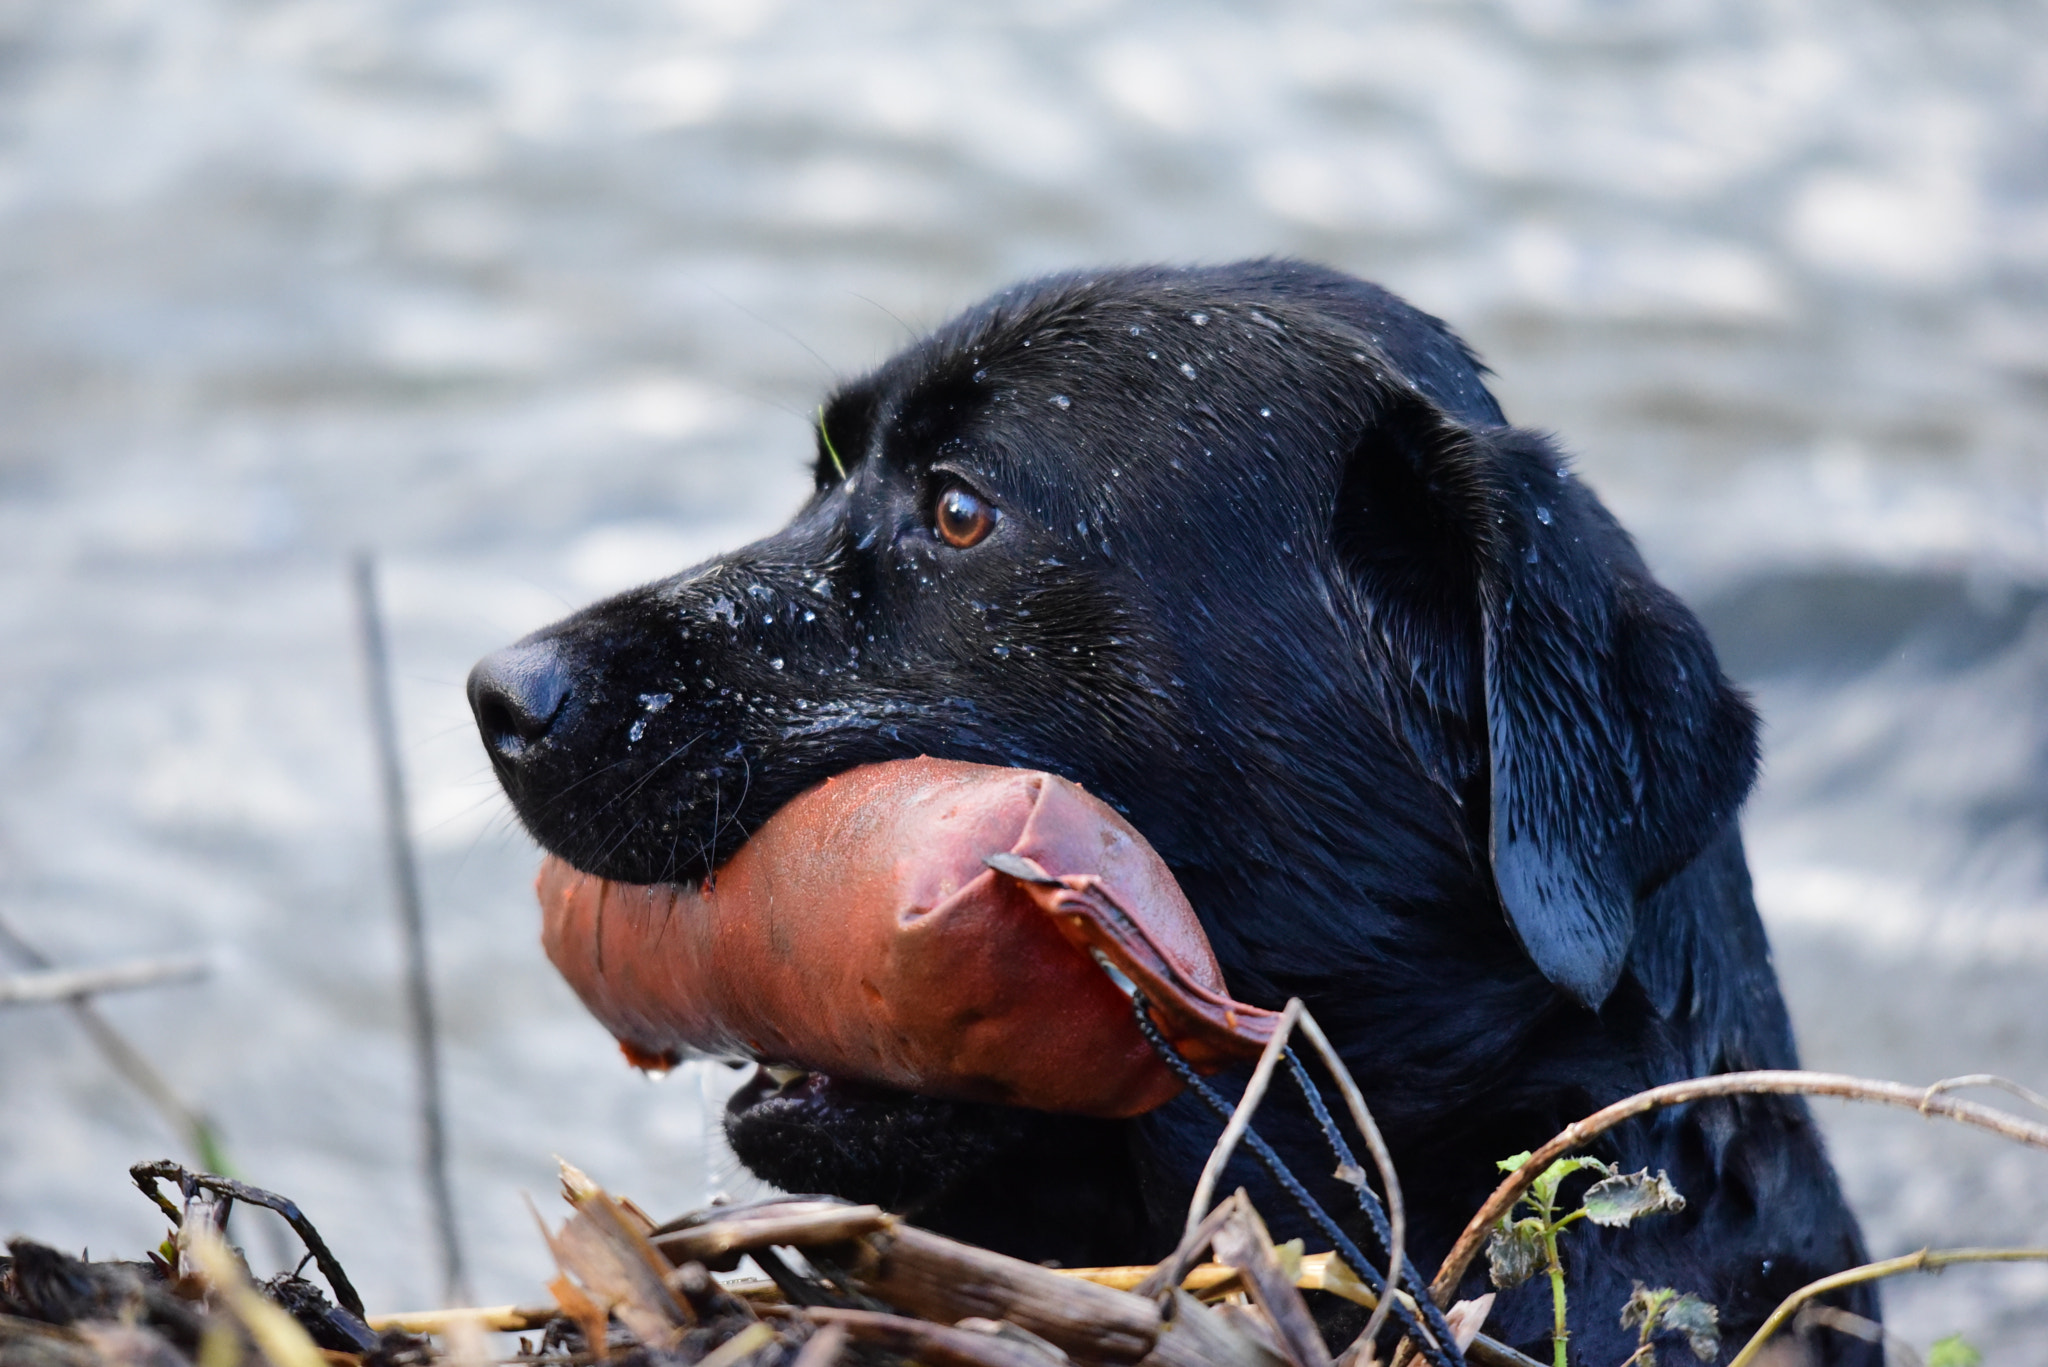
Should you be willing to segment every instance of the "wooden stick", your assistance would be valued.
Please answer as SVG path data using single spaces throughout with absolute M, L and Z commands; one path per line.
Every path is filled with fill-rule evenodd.
M 210 964 L 194 955 L 131 960 L 92 968 L 38 970 L 0 978 L 0 1006 L 73 1001 L 112 991 L 121 991 L 202 978 L 210 972 Z
M 735 1367 L 738 1363 L 776 1341 L 775 1332 L 766 1325 L 757 1321 L 727 1340 L 702 1358 L 696 1367 Z
M 562 1313 L 556 1305 L 522 1307 L 515 1305 L 400 1312 L 368 1316 L 365 1321 L 372 1330 L 379 1332 L 394 1330 L 417 1335 L 445 1335 L 452 1323 L 463 1322 L 494 1332 L 522 1332 L 544 1328 L 550 1321 Z
M 421 1163 L 440 1256 L 444 1295 L 451 1300 L 464 1299 L 466 1279 L 450 1171 L 437 1020 L 417 862 L 412 842 L 385 631 L 377 591 L 375 564 L 369 552 L 359 552 L 353 563 L 353 583 L 365 684 L 378 763 L 388 861 L 404 944 L 407 994 L 416 1076 L 418 1114 L 422 1143 Z
M 693 1261 L 706 1262 L 734 1252 L 748 1252 L 774 1244 L 801 1247 L 839 1243 L 867 1234 L 893 1228 L 898 1222 L 880 1208 L 871 1205 L 851 1206 L 835 1202 L 789 1202 L 677 1229 L 659 1229 L 649 1238 L 673 1265 Z
M 2048 1262 L 2048 1249 L 1993 1249 L 1971 1248 L 1938 1251 L 1924 1248 L 1914 1253 L 1853 1268 L 1814 1281 L 1787 1296 L 1727 1367 L 1748 1367 L 1786 1320 L 1810 1299 L 1842 1287 L 1910 1272 L 1935 1271 L 1952 1264 L 2035 1261 Z
M 368 1316 L 366 1321 L 373 1330 L 396 1329 L 415 1334 L 441 1334 L 452 1321 L 466 1321 L 495 1332 L 521 1332 L 540 1329 L 561 1312 L 557 1306 L 506 1306 L 406 1312 Z M 1324 1291 L 1350 1300 L 1370 1310 L 1379 1300 L 1332 1252 L 1304 1255 L 1295 1284 L 1299 1289 Z M 1120 1291 L 1132 1291 L 1157 1269 L 1153 1264 L 1089 1268 L 1039 1269 L 1049 1274 Z M 1179 1286 L 1200 1297 L 1242 1283 L 1239 1269 L 1220 1263 L 1204 1263 L 1189 1269 Z M 1542 1367 L 1528 1357 L 1481 1334 L 1467 1352 L 1469 1360 L 1491 1367 Z M 755 1278 L 721 1280 L 720 1285 L 727 1293 L 750 1301 L 779 1300 L 782 1293 L 771 1280 Z
M 1134 1364 L 1152 1350 L 1161 1324 L 1159 1307 L 1144 1298 L 946 1238 L 912 1226 L 899 1225 L 891 1232 L 868 1235 L 868 1249 L 850 1270 L 860 1290 L 907 1311 L 947 1325 L 969 1317 L 1007 1320 L 1051 1343 L 1082 1364 Z
M 1949 1097 L 1934 1089 L 1844 1075 L 1794 1070 L 1756 1070 L 1683 1081 L 1648 1089 L 1612 1104 L 1564 1128 L 1503 1181 L 1469 1221 L 1431 1283 L 1430 1293 L 1440 1306 L 1448 1304 L 1469 1265 L 1478 1254 L 1493 1227 L 1552 1162 L 1624 1122 L 1660 1108 L 1711 1098 L 1754 1094 L 1831 1096 L 1895 1105 L 1981 1128 L 2021 1143 L 2048 1150 L 2048 1126 L 2025 1121 L 1993 1108 Z
M 1034 1349 L 998 1336 L 908 1317 L 870 1311 L 816 1307 L 805 1311 L 805 1317 L 824 1327 L 839 1326 L 855 1340 L 876 1345 L 934 1367 L 1049 1367 L 1056 1359 L 1042 1347 Z
M 1242 1187 L 1234 1195 L 1235 1213 L 1215 1234 L 1214 1245 L 1218 1259 L 1236 1267 L 1244 1276 L 1254 1302 L 1264 1311 L 1289 1358 L 1300 1367 L 1332 1367 L 1331 1355 L 1293 1279 L 1288 1277 L 1263 1221 L 1258 1217 Z
M 199 1165 L 207 1171 L 224 1174 L 231 1170 L 215 1126 L 203 1112 L 185 1103 L 165 1078 L 105 1016 L 90 998 L 72 998 L 65 1003 L 76 1021 L 109 1064 L 144 1097 L 166 1123 L 183 1138 Z M 54 963 L 0 917 L 0 948 L 34 969 L 54 969 Z
M 834 1367 L 842 1357 L 848 1340 L 848 1334 L 842 1325 L 826 1325 L 805 1342 L 792 1362 L 790 1367 Z

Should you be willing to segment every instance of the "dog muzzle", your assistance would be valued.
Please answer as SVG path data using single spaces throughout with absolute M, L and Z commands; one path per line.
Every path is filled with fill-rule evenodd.
M 1112 1118 L 1137 1115 L 1167 1102 L 1182 1086 L 1140 1031 L 1130 1000 L 1142 992 L 1147 1016 L 1176 1051 L 1204 1072 L 1260 1054 L 1278 1014 L 1230 1000 L 1207 936 L 1163 860 L 1124 819 L 1082 788 L 1048 773 L 921 758 L 858 767 L 793 798 L 699 887 L 629 885 L 588 876 L 551 855 L 536 879 L 547 955 L 637 1066 L 662 1069 L 690 1056 L 742 1057 L 929 1095 Z

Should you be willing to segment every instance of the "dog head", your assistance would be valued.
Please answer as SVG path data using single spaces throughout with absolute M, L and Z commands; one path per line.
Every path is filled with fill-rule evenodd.
M 731 554 L 586 609 L 479 664 L 469 694 L 499 779 L 540 843 L 585 871 L 635 884 L 703 878 L 791 796 L 854 765 L 921 754 L 1055 771 L 1119 807 L 1173 867 L 1210 934 L 1235 996 L 1273 1006 L 1300 994 L 1347 1050 L 1400 1055 L 1398 1070 L 1361 1062 L 1361 1081 L 1386 1091 L 1394 1127 L 1497 1074 L 1522 1035 L 1599 1010 L 1625 975 L 1643 900 L 1729 825 L 1754 773 L 1753 721 L 1691 615 L 1652 580 L 1626 536 L 1545 439 L 1507 426 L 1472 355 L 1440 324 L 1371 285 L 1300 264 L 1264 262 L 1207 270 L 1138 270 L 1055 277 L 998 294 L 829 399 L 818 426 L 814 494 L 784 530 Z M 1041 1121 L 871 1095 L 813 1078 L 792 1094 L 745 1096 L 732 1130 L 744 1158 L 783 1184 L 902 1199 L 892 1173 L 914 1161 L 934 1175 L 962 1171 Z

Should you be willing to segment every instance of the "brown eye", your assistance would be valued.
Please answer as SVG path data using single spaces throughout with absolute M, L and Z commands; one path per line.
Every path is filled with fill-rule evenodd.
M 936 529 L 941 539 L 951 546 L 964 549 L 979 544 L 993 529 L 998 517 L 995 509 L 971 489 L 959 484 L 951 484 L 941 491 L 936 504 L 934 519 Z

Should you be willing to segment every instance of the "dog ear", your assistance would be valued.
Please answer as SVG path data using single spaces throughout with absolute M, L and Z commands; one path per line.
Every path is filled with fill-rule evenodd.
M 1362 586 L 1393 646 L 1392 658 L 1410 660 L 1436 711 L 1462 674 L 1462 712 L 1483 714 L 1491 865 L 1505 915 L 1544 977 L 1591 1009 L 1606 1001 L 1630 952 L 1639 901 L 1686 864 L 1732 819 L 1755 776 L 1757 722 L 1746 700 L 1723 678 L 1704 628 L 1682 603 L 1653 580 L 1628 536 L 1547 441 L 1532 432 L 1460 425 L 1426 402 L 1394 402 L 1350 461 L 1335 527 L 1341 552 L 1363 573 Z

